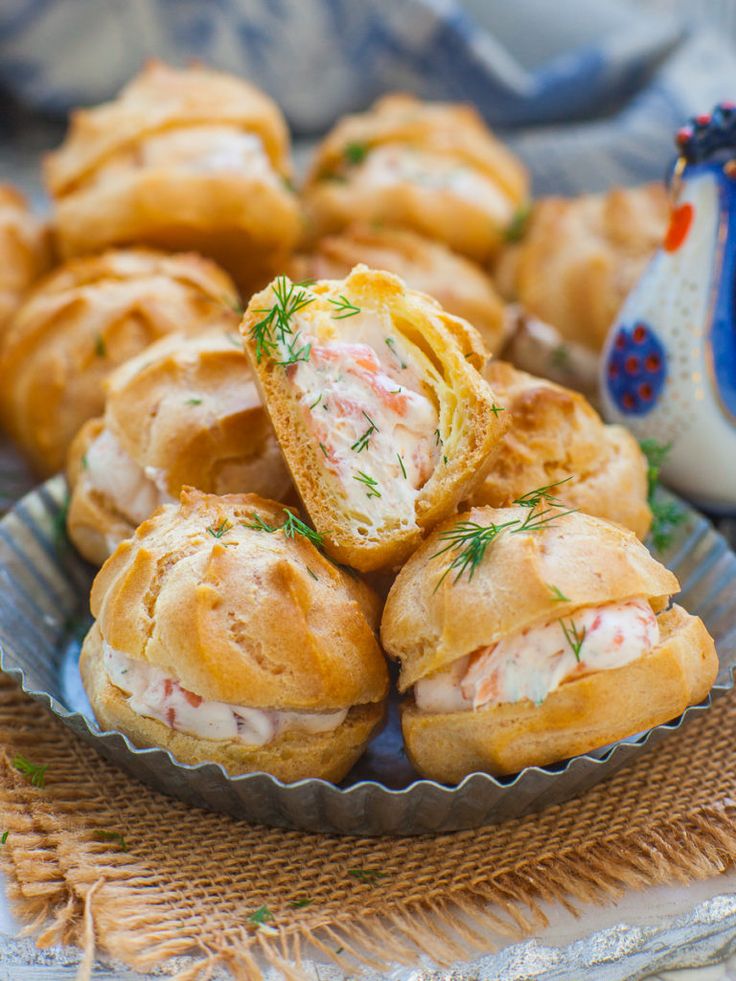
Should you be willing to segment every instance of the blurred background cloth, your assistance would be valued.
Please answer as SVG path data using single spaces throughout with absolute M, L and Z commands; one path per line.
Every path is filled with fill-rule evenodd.
M 245 76 L 266 90 L 281 104 L 296 135 L 314 138 L 343 113 L 366 107 L 379 93 L 399 88 L 430 98 L 472 101 L 527 162 L 533 174 L 535 193 L 570 193 L 659 178 L 672 155 L 672 133 L 688 116 L 709 110 L 716 101 L 736 98 L 736 0 L 702 0 L 689 6 L 679 0 L 301 0 L 0 0 L 0 85 L 4 90 L 1 124 L 7 148 L 0 176 L 12 178 L 17 170 L 30 185 L 36 174 L 22 165 L 43 145 L 55 142 L 62 130 L 52 124 L 72 106 L 93 104 L 111 97 L 149 56 L 181 64 L 193 58 Z

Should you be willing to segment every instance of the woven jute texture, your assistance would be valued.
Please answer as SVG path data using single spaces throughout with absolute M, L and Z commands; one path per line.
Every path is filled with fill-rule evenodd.
M 75 942 L 84 949 L 81 976 L 88 977 L 96 950 L 118 958 L 140 970 L 150 970 L 173 956 L 195 952 L 196 960 L 178 978 L 205 978 L 216 968 L 227 967 L 235 978 L 256 978 L 264 961 L 290 978 L 303 976 L 298 964 L 308 942 L 355 975 L 364 964 L 381 971 L 394 962 L 415 963 L 423 952 L 441 966 L 488 950 L 491 930 L 516 938 L 545 925 L 540 900 L 557 901 L 571 908 L 579 901 L 611 901 L 628 888 L 705 877 L 726 869 L 736 855 L 736 697 L 727 696 L 641 760 L 581 798 L 531 817 L 480 830 L 432 837 L 357 839 L 266 829 L 191 808 L 153 792 L 104 761 L 6 679 L 0 678 L 0 820 L 8 835 L 0 849 L 14 908 L 41 945 Z M 45 786 L 37 788 L 12 765 L 17 753 L 47 766 Z M 126 852 L 113 833 L 124 835 Z

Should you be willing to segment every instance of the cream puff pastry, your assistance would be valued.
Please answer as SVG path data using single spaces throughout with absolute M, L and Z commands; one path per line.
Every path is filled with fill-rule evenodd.
M 647 460 L 634 437 L 624 427 L 605 424 L 583 396 L 547 380 L 529 375 L 502 361 L 492 361 L 486 367 L 485 376 L 499 402 L 509 414 L 511 425 L 494 450 L 488 475 L 471 497 L 471 505 L 509 506 L 529 488 L 555 484 L 554 495 L 566 506 L 623 524 L 643 540 L 649 530 L 652 516 L 648 504 Z
M 89 561 L 101 565 L 118 544 L 161 504 L 178 499 L 181 488 L 186 485 L 215 494 L 250 492 L 281 501 L 291 492 L 291 481 L 237 334 L 217 327 L 194 336 L 174 334 L 160 340 L 117 369 L 107 380 L 104 417 L 86 422 L 72 444 L 67 469 L 71 495 L 67 520 L 69 538 Z
M 506 320 L 504 306 L 489 277 L 473 262 L 452 252 L 442 244 L 404 229 L 355 225 L 338 234 L 327 236 L 316 242 L 309 253 L 295 257 L 287 268 L 293 280 L 316 279 L 337 279 L 345 277 L 357 263 L 364 263 L 371 268 L 385 270 L 401 277 L 411 288 L 431 295 L 450 313 L 467 320 L 478 330 L 488 351 L 495 354 L 500 348 L 504 339 Z
M 230 278 L 214 264 L 196 255 L 170 255 L 144 250 L 126 250 L 69 261 L 42 281 L 19 309 L 0 343 L 0 371 L 4 380 L 0 395 L 0 411 L 4 425 L 40 475 L 50 475 L 63 467 L 69 445 L 84 421 L 100 414 L 104 407 L 103 381 L 113 369 L 161 337 L 174 331 L 191 334 L 215 324 L 236 329 L 238 297 Z
M 319 146 L 303 192 L 313 235 L 318 236 L 341 229 L 354 221 L 378 221 L 392 226 L 405 227 L 443 242 L 455 251 L 482 262 L 497 252 L 519 209 L 524 207 L 528 196 L 528 178 L 522 163 L 492 135 L 477 112 L 469 105 L 423 102 L 404 94 L 390 94 L 378 100 L 367 112 L 342 118 Z
M 67 138 L 59 149 L 47 157 L 46 181 L 55 202 L 54 221 L 60 249 L 64 257 L 97 251 L 111 245 L 145 244 L 172 250 L 194 250 L 215 259 L 231 272 L 243 289 L 265 285 L 295 243 L 301 230 L 300 208 L 290 182 L 291 171 L 287 127 L 278 106 L 262 92 L 242 79 L 197 65 L 180 70 L 154 61 L 126 86 L 115 101 L 73 114 Z
M 496 281 L 506 298 L 518 300 L 529 313 L 557 329 L 561 339 L 598 352 L 624 300 L 640 276 L 645 265 L 664 236 L 669 216 L 669 205 L 666 190 L 659 183 L 633 188 L 614 188 L 604 194 L 583 195 L 574 199 L 544 198 L 534 203 L 521 241 L 505 250 L 496 271 Z
M 165 505 L 138 528 L 134 538 L 121 543 L 96 577 L 90 600 L 95 621 L 83 645 L 80 668 L 87 694 L 101 727 L 123 731 L 137 746 L 162 746 L 183 763 L 217 762 L 232 774 L 263 770 L 287 782 L 312 777 L 338 781 L 349 771 L 382 718 L 388 685 L 387 667 L 369 621 L 376 604 L 368 589 L 331 564 L 313 543 L 315 533 L 279 504 L 251 495 L 214 496 L 184 489 L 180 503 Z
M 680 588 L 676 577 L 650 555 L 630 531 L 601 519 L 556 508 L 540 492 L 527 494 L 520 505 L 505 509 L 477 508 L 453 517 L 433 533 L 401 570 L 388 596 L 380 633 L 386 652 L 401 662 L 399 689 L 407 694 L 402 710 L 402 726 L 408 755 L 420 773 L 441 782 L 455 783 L 474 771 L 511 775 L 530 765 L 542 766 L 599 748 L 674 718 L 707 695 L 719 668 L 715 647 L 701 620 L 667 601 Z
M 487 359 L 478 333 L 466 322 L 447 313 L 432 298 L 407 288 L 397 276 L 358 265 L 346 279 L 299 285 L 282 276 L 251 299 L 240 330 L 278 438 L 297 489 L 329 555 L 364 572 L 389 568 L 407 559 L 428 529 L 447 515 L 481 482 L 492 451 L 507 426 L 503 412 L 497 411 L 491 389 L 477 371 Z
M 47 226 L 32 214 L 23 195 L 12 186 L 0 184 L 0 333 L 4 330 L 10 319 L 33 284 L 50 266 L 52 260 L 50 238 Z

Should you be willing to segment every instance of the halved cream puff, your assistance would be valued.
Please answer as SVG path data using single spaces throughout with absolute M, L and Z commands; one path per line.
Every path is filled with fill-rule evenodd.
M 154 60 L 124 88 L 115 101 L 73 113 L 67 139 L 46 161 L 46 180 L 55 203 L 54 222 L 61 252 L 65 257 L 97 251 L 112 245 L 143 244 L 173 250 L 193 250 L 212 257 L 229 270 L 244 290 L 264 285 L 296 242 L 302 228 L 298 200 L 291 187 L 288 133 L 281 111 L 269 97 L 240 78 L 196 65 L 179 70 Z
M 339 279 L 347 275 L 357 263 L 363 263 L 371 268 L 385 270 L 401 277 L 411 288 L 431 295 L 449 312 L 468 321 L 478 330 L 488 351 L 495 354 L 502 345 L 506 329 L 505 308 L 488 275 L 477 265 L 464 257 L 454 253 L 441 243 L 404 229 L 366 225 L 352 225 L 339 234 L 329 235 L 317 241 L 308 253 L 294 257 L 288 268 L 290 277 L 295 280 L 314 279 Z
M 679 716 L 686 707 L 704 699 L 716 677 L 718 660 L 713 642 L 701 620 L 667 601 L 680 588 L 676 577 L 652 557 L 631 531 L 598 518 L 553 506 L 542 489 L 520 498 L 520 504 L 506 509 L 476 508 L 449 519 L 427 539 L 401 570 L 387 598 L 380 632 L 385 651 L 401 662 L 399 689 L 407 695 L 402 710 L 402 726 L 408 755 L 420 773 L 441 782 L 455 783 L 474 771 L 509 775 L 532 765 L 543 766 L 594 750 Z
M 67 262 L 41 281 L 14 316 L 0 343 L 0 371 L 4 381 L 0 393 L 0 413 L 4 425 L 39 474 L 50 475 L 63 467 L 69 445 L 83 422 L 100 414 L 104 407 L 104 379 L 115 368 L 164 335 L 175 332 L 192 334 L 216 323 L 224 328 L 236 326 L 238 296 L 230 278 L 211 261 L 189 254 L 170 255 L 146 250 L 119 250 Z
M 529 375 L 502 361 L 491 361 L 484 374 L 500 403 L 509 415 L 511 425 L 494 450 L 490 469 L 484 481 L 471 496 L 471 505 L 501 507 L 510 505 L 530 488 L 554 484 L 554 497 L 565 505 L 625 525 L 643 540 L 649 530 L 652 518 L 648 502 L 647 460 L 635 438 L 624 427 L 606 424 L 581 394 L 547 380 Z
M 427 531 L 456 507 L 481 482 L 492 451 L 508 424 L 496 406 L 491 389 L 478 373 L 487 358 L 478 333 L 466 322 L 447 313 L 432 298 L 412 290 L 392 274 L 357 266 L 347 278 L 299 285 L 282 276 L 251 299 L 240 330 L 279 441 L 297 489 L 330 555 L 363 571 L 391 568 L 407 558 Z
M 482 262 L 497 252 L 528 196 L 528 178 L 522 163 L 491 133 L 479 115 L 470 105 L 424 102 L 408 95 L 395 93 L 382 97 L 366 112 L 342 118 L 319 146 L 303 194 L 314 237 L 341 229 L 355 221 L 379 221 L 387 225 L 407 228 L 443 242 L 455 251 Z
M 87 694 L 101 727 L 123 731 L 138 746 L 160 746 L 184 763 L 217 762 L 233 774 L 263 770 L 287 782 L 313 776 L 337 782 L 351 769 L 383 716 L 388 680 L 386 664 L 371 626 L 378 602 L 369 589 L 330 563 L 316 546 L 315 533 L 281 505 L 250 495 L 215 496 L 184 489 L 180 503 L 165 505 L 138 528 L 134 538 L 121 543 L 99 572 L 92 589 L 91 608 L 96 619 L 83 644 L 80 667 Z
M 237 333 L 220 326 L 194 336 L 174 334 L 160 340 L 118 368 L 106 382 L 105 415 L 84 424 L 71 447 L 67 470 L 71 493 L 67 522 L 70 539 L 87 559 L 101 565 L 118 544 L 161 504 L 177 500 L 184 485 L 215 494 L 250 492 L 281 501 L 292 491 L 291 481 Z

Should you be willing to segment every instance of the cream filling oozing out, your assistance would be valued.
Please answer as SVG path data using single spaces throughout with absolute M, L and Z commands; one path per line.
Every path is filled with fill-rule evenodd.
M 441 453 L 438 412 L 432 400 L 423 391 L 406 343 L 394 329 L 388 312 L 363 311 L 340 322 L 340 340 L 332 338 L 335 326 L 329 313 L 319 314 L 312 320 L 301 318 L 298 346 L 311 344 L 309 358 L 287 368 L 308 425 L 325 459 L 325 466 L 338 477 L 346 504 L 355 525 L 377 526 L 388 517 L 413 526 L 415 519 L 415 502 L 419 491 L 432 474 Z M 326 317 L 327 339 L 320 340 L 319 318 Z
M 325 712 L 303 712 L 254 708 L 205 699 L 183 688 L 178 681 L 160 669 L 141 660 L 132 658 L 104 643 L 103 652 L 105 670 L 111 683 L 128 695 L 128 706 L 138 715 L 156 720 L 178 731 L 203 739 L 237 741 L 251 745 L 262 746 L 271 742 L 283 733 L 296 730 L 311 734 L 333 731 L 342 724 L 348 713 L 348 709 Z
M 648 653 L 659 643 L 659 625 L 650 604 L 644 598 L 579 609 L 568 617 L 529 628 L 457 660 L 444 670 L 417 682 L 414 687 L 415 703 L 420 710 L 432 713 L 476 709 L 489 704 L 513 703 L 527 699 L 538 705 L 564 682 L 591 673 L 619 668 Z M 582 637 L 577 656 L 574 649 Z
M 363 184 L 377 189 L 408 183 L 435 190 L 448 192 L 486 212 L 493 221 L 506 225 L 513 217 L 515 207 L 499 187 L 488 176 L 457 160 L 399 144 L 388 144 L 371 149 L 364 162 L 360 165 L 360 176 Z
M 182 127 L 153 134 L 141 140 L 132 147 L 116 154 L 97 171 L 94 180 L 99 183 L 134 169 L 171 167 L 196 173 L 238 173 L 276 185 L 280 178 L 273 168 L 260 137 L 228 126 L 204 126 Z
M 91 488 L 111 500 L 115 509 L 136 526 L 149 517 L 159 505 L 173 501 L 167 490 L 165 473 L 158 468 L 150 467 L 142 468 L 126 451 L 114 435 L 106 427 L 90 445 L 85 456 L 85 474 Z

